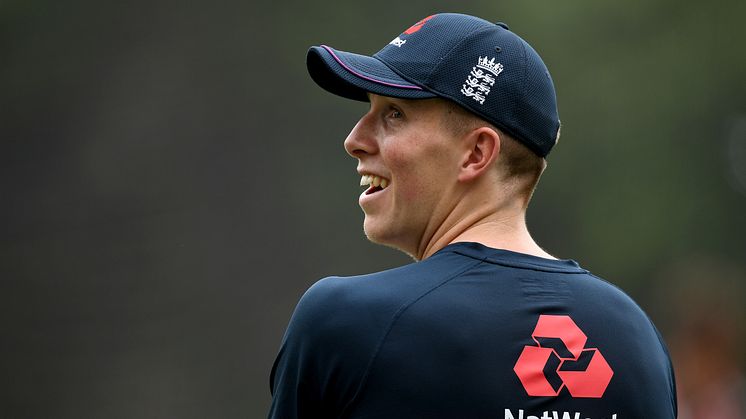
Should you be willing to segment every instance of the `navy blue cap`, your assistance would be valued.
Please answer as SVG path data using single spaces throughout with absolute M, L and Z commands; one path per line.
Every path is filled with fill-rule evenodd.
M 325 90 L 343 97 L 368 102 L 367 92 L 385 96 L 410 99 L 441 97 L 455 102 L 499 128 L 523 143 L 540 156 L 545 157 L 557 141 L 560 127 L 553 82 L 543 61 L 530 45 L 508 29 L 504 23 L 492 23 L 477 17 L 461 14 L 446 13 L 429 16 L 413 25 L 372 56 L 368 56 L 336 50 L 325 45 L 310 47 L 307 57 L 307 66 L 312 79 Z

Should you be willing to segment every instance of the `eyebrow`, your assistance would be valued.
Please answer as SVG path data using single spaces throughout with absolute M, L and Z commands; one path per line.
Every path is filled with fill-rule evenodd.
M 410 107 L 413 105 L 409 103 L 414 101 L 409 101 L 405 99 L 387 96 L 372 94 L 374 93 L 368 93 L 369 102 L 372 106 L 373 101 L 371 100 L 373 95 L 381 99 L 378 100 L 388 103 L 394 104 L 398 106 L 405 106 Z

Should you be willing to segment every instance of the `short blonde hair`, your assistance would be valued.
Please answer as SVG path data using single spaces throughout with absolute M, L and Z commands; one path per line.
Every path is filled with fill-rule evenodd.
M 498 128 L 452 101 L 445 100 L 446 115 L 443 120 L 445 127 L 455 135 L 460 136 L 480 127 L 485 126 L 495 130 L 500 137 L 500 150 L 496 166 L 503 180 L 515 184 L 517 193 L 526 200 L 523 204 L 527 206 L 543 172 L 547 165 L 546 159 L 536 154 L 522 143 Z

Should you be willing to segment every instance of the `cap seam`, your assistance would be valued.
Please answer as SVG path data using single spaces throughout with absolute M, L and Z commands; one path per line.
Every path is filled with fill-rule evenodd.
M 479 33 L 484 32 L 492 28 L 488 26 L 483 27 L 479 27 L 475 29 L 471 32 L 467 34 L 449 50 L 442 56 L 436 66 L 433 67 L 425 79 L 425 83 L 429 84 L 432 76 L 435 72 L 452 53 L 456 49 L 470 38 L 474 36 Z
M 506 124 L 496 120 L 485 112 L 478 108 L 474 108 L 463 102 L 460 96 L 455 97 L 448 93 L 446 93 L 428 86 L 424 86 L 426 91 L 432 92 L 443 98 L 447 99 L 461 106 L 467 111 L 477 115 L 499 128 L 506 133 L 514 137 L 521 137 L 516 134 L 513 129 L 509 128 Z
M 379 57 L 377 53 L 372 55 L 372 57 L 378 60 L 391 70 L 408 82 L 409 82 L 419 87 L 420 89 L 430 91 L 423 85 L 421 85 L 413 80 L 407 76 L 403 75 L 400 71 L 393 67 L 383 59 Z
M 528 56 L 524 42 L 519 42 L 522 52 L 523 63 L 522 86 L 520 92 L 520 96 L 518 97 L 517 106 L 513 107 L 511 115 L 511 120 L 515 120 L 516 115 L 519 111 L 523 113 L 524 103 L 524 97 L 525 99 L 528 83 L 527 84 L 528 62 Z M 530 148 L 543 154 L 544 154 L 540 146 L 533 144 L 530 138 L 521 138 L 525 135 L 520 135 L 518 139 Z
M 487 26 L 476 28 L 467 34 L 447 52 L 440 58 L 438 62 L 427 75 L 422 83 L 414 81 L 408 76 L 402 73 L 396 68 L 380 57 L 378 53 L 372 55 L 377 59 L 386 65 L 390 69 L 407 81 L 416 85 L 428 91 L 440 93 L 440 92 L 431 88 L 429 84 L 432 76 L 437 68 L 442 65 L 445 59 L 450 56 L 455 49 L 474 35 L 482 31 L 486 31 L 491 28 Z
M 422 90 L 423 88 L 415 83 L 413 83 L 409 80 L 404 79 L 414 85 L 408 86 L 376 79 L 371 76 L 367 76 L 355 70 L 342 61 L 335 53 L 332 48 L 326 45 L 321 45 L 322 48 L 329 53 L 336 62 L 349 73 L 359 78 L 380 84 L 396 88 L 407 89 L 417 89 Z M 385 65 L 390 68 L 388 65 L 377 57 L 371 57 L 381 62 Z

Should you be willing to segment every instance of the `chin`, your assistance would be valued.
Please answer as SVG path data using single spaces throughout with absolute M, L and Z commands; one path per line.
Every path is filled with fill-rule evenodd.
M 373 225 L 371 225 L 375 223 L 370 222 L 367 216 L 363 226 L 364 234 L 368 240 L 374 243 L 384 245 L 389 245 L 386 240 L 381 228 L 377 228 Z
M 401 236 L 392 231 L 387 231 L 386 226 L 377 226 L 378 228 L 366 217 L 363 227 L 366 238 L 373 243 L 395 249 L 404 253 L 416 260 L 418 260 L 415 255 L 415 251 L 408 248 L 401 240 L 397 240 L 397 236 Z

